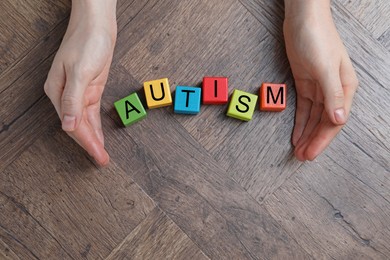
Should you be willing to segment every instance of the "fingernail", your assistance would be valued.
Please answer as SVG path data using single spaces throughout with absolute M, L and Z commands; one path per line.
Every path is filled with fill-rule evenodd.
M 335 110 L 334 114 L 336 122 L 340 124 L 344 124 L 346 120 L 345 110 L 343 108 Z
M 76 117 L 74 116 L 70 116 L 66 115 L 63 117 L 62 124 L 62 129 L 65 131 L 73 131 L 75 130 L 76 122 Z

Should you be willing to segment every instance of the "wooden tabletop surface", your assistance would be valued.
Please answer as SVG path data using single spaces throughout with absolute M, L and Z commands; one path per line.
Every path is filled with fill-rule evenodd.
M 294 158 L 291 140 L 295 109 L 295 94 L 292 77 L 285 51 L 282 30 L 283 0 L 221 0 L 119 1 L 117 10 L 118 22 L 118 38 L 109 78 L 102 101 L 102 118 L 107 150 L 111 156 L 111 164 L 105 168 L 99 168 L 88 155 L 63 132 L 53 106 L 44 93 L 43 86 L 52 61 L 66 29 L 70 12 L 70 0 L 32 1 L 2 0 L 0 4 L 0 259 L 355 259 L 390 259 L 390 0 L 335 0 L 332 4 L 333 15 L 357 72 L 360 84 L 348 123 L 326 151 L 313 162 L 301 163 Z M 227 106 L 202 106 L 200 114 L 192 116 L 174 114 L 172 107 L 149 110 L 147 118 L 127 128 L 123 128 L 114 107 L 114 102 L 134 92 L 141 92 L 144 81 L 168 77 L 173 92 L 177 85 L 198 86 L 206 74 L 229 77 L 229 93 L 236 89 L 257 93 L 262 82 L 285 82 L 288 86 L 288 105 L 285 111 L 278 113 L 255 111 L 252 121 L 245 123 L 225 116 Z

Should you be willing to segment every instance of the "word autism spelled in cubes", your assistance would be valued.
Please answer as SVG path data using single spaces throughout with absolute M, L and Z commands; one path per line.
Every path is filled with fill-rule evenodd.
M 201 103 L 208 105 L 219 105 L 229 103 L 228 86 L 228 78 L 224 77 L 204 77 L 202 87 L 184 86 L 176 86 L 175 99 L 172 103 L 172 97 L 169 83 L 167 78 L 144 82 L 144 89 L 147 107 L 150 109 L 163 107 L 173 105 L 173 113 L 193 115 L 200 113 Z M 260 101 L 260 111 L 271 111 L 278 112 L 283 111 L 286 107 L 287 89 L 285 84 L 263 83 L 260 88 L 258 96 L 254 94 L 235 89 L 232 93 L 228 107 L 227 116 L 245 121 L 249 121 L 253 118 L 258 98 Z M 132 94 L 114 103 L 114 105 L 122 121 L 124 126 L 128 126 L 145 118 L 147 114 L 144 106 L 136 93 Z

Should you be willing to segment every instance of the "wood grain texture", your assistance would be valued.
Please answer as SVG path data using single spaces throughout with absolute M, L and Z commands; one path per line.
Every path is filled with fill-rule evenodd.
M 335 0 L 334 2 L 343 6 L 350 13 L 371 33 L 373 37 L 377 39 L 386 31 L 390 28 L 390 20 L 388 19 L 390 16 L 390 1 L 380 1 L 376 2 L 368 0 L 357 0 L 353 1 L 347 0 Z
M 178 227 L 175 223 L 171 220 L 159 209 L 155 208 L 141 224 L 127 236 L 119 246 L 106 258 L 107 260 L 122 259 L 203 259 L 208 259 L 199 249 Z
M 5 70 L 9 69 L 15 61 L 25 55 L 34 45 L 36 40 L 47 35 L 48 30 L 49 31 L 69 15 L 70 5 L 70 1 L 64 0 L 52 2 L 46 1 L 21 1 L 5 0 L 0 2 L 0 28 L 1 32 L 0 39 L 0 75 Z
M 128 158 L 119 160 L 122 168 L 134 167 L 134 171 L 129 172 L 135 180 L 146 192 L 167 214 L 200 248 L 210 258 L 236 259 L 259 258 L 263 255 L 269 255 L 274 257 L 293 256 L 297 258 L 308 258 L 309 256 L 297 246 L 268 214 L 241 186 L 231 179 L 181 125 L 174 118 L 166 109 L 158 109 L 148 115 L 148 118 L 131 127 L 124 129 L 117 129 L 119 121 L 110 101 L 117 99 L 115 92 L 124 93 L 129 87 L 122 82 L 137 83 L 120 67 L 112 71 L 121 71 L 121 76 L 117 73 L 119 81 L 110 81 L 106 93 L 107 103 L 102 104 L 117 124 L 106 118 L 103 122 L 108 126 L 107 133 L 116 132 L 115 137 L 110 135 L 106 136 L 108 150 L 116 158 Z M 192 221 L 187 221 L 190 215 Z M 113 84 L 117 88 L 110 88 Z
M 22 258 L 69 259 L 85 257 L 96 259 L 105 257 L 140 223 L 155 206 L 154 202 L 121 170 L 113 164 L 109 168 L 97 169 L 83 154 L 79 147 L 72 142 L 66 142 L 70 138 L 54 129 L 51 133 L 37 141 L 1 174 L 0 190 L 2 210 L 0 214 L 1 232 L 1 238 L 13 251 L 16 247 Z M 65 147 L 61 145 L 62 149 L 54 148 L 62 143 L 69 143 Z
M 0 132 L 0 171 L 4 170 L 11 163 L 40 136 L 52 125 L 59 122 L 59 120 L 55 111 L 53 111 L 53 107 L 48 98 L 42 96 L 39 100 L 33 103 L 31 107 L 23 107 L 26 109 L 25 113 L 14 119 L 9 125 L 5 125 Z
M 246 189 L 253 191 L 254 196 L 261 200 L 276 189 L 301 165 L 292 158 L 290 139 L 293 124 L 295 97 L 284 47 L 255 19 L 248 17 L 248 12 L 238 3 L 233 1 L 229 4 L 202 2 L 180 1 L 180 4 L 164 7 L 172 9 L 172 16 L 179 17 L 180 21 L 168 19 L 164 16 L 158 24 L 151 23 L 145 25 L 143 18 L 132 22 L 141 24 L 134 28 L 143 27 L 148 32 L 143 41 L 137 42 L 119 62 L 140 82 L 152 77 L 158 78 L 164 75 L 170 75 L 172 91 L 177 84 L 197 85 L 206 74 L 229 76 L 230 93 L 235 88 L 257 94 L 262 82 L 286 82 L 289 86 L 288 109 L 282 113 L 260 113 L 257 108 L 253 121 L 244 123 L 225 117 L 226 106 L 203 106 L 201 114 L 194 117 L 174 116 L 210 153 L 229 174 Z M 161 4 L 159 3 L 150 10 L 155 13 L 141 16 L 156 16 Z M 264 142 L 274 135 L 280 136 L 278 141 Z M 207 18 L 212 16 L 220 17 L 216 22 Z M 245 71 L 239 64 L 249 64 Z M 189 25 L 187 21 L 198 21 Z M 131 35 L 130 31 L 124 35 Z M 208 12 L 200 12 L 204 9 Z M 155 32 L 167 32 L 163 34 Z M 145 64 L 142 68 L 139 64 Z
M 0 184 L 0 259 L 162 259 L 387 259 L 390 254 L 390 159 L 390 96 L 388 3 L 383 0 L 372 3 L 366 0 L 352 1 L 342 0 L 332 1 L 333 16 L 358 74 L 360 84 L 348 123 L 326 151 L 313 163 L 299 163 L 294 159 L 290 142 L 295 106 L 293 80 L 284 48 L 282 29 L 284 8 L 283 0 L 197 1 L 181 0 L 117 1 L 118 39 L 108 83 L 102 101 L 102 115 L 106 146 L 111 156 L 111 166 L 99 169 L 79 146 L 60 129 L 60 122 L 52 105 L 43 92 L 43 85 L 52 60 L 67 26 L 71 0 L 52 2 L 47 0 L 28 2 L 5 0 L 0 2 Z M 175 115 L 171 107 L 149 110 L 147 119 L 124 129 L 112 103 L 134 92 L 138 92 L 143 102 L 142 83 L 146 80 L 168 77 L 173 91 L 177 85 L 199 85 L 205 75 L 229 77 L 229 90 L 238 89 L 256 93 L 263 81 L 286 82 L 288 86 L 288 107 L 283 113 L 268 113 L 256 111 L 251 122 L 243 123 L 225 116 L 227 106 L 202 106 L 200 114 L 195 116 Z
M 390 222 L 389 202 L 359 180 L 350 177 L 350 171 L 334 163 L 334 159 L 324 158 L 323 163 L 303 167 L 279 190 L 268 199 L 265 204 L 267 208 L 298 241 L 303 248 L 316 258 L 349 259 L 387 259 L 390 252 L 388 245 L 390 231 L 386 223 Z M 366 174 L 371 173 L 361 171 Z
M 378 40 L 382 43 L 387 50 L 390 51 L 390 28 L 380 36 Z

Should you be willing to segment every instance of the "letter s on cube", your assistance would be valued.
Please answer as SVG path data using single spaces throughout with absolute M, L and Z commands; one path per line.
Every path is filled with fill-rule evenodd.
M 227 116 L 231 117 L 245 121 L 249 121 L 252 119 L 255 109 L 258 97 L 258 96 L 253 94 L 242 91 L 236 89 L 233 93 L 228 109 Z

